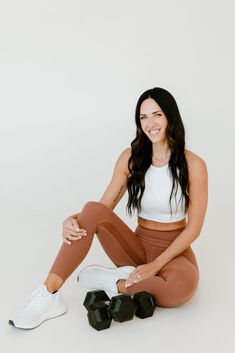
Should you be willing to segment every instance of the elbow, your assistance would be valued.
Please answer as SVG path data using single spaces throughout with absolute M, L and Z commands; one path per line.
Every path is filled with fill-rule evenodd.
M 188 225 L 185 229 L 192 239 L 192 241 L 196 240 L 199 236 L 201 234 L 202 226 L 199 227 L 198 225 L 197 227 Z

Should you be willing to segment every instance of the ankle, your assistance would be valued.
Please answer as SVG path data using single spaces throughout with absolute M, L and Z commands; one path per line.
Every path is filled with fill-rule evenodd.
M 47 288 L 47 289 L 50 293 L 54 293 L 58 291 L 62 286 L 64 282 L 60 277 L 55 274 L 51 273 L 50 273 L 44 283 L 44 284 Z
M 52 294 L 56 293 L 58 290 L 59 289 L 50 288 L 52 287 L 48 286 L 44 283 L 44 284 L 46 287 L 49 293 L 50 292 Z
M 123 279 L 119 279 L 116 283 L 117 287 L 119 293 L 126 293 L 126 289 L 125 284 L 126 280 Z

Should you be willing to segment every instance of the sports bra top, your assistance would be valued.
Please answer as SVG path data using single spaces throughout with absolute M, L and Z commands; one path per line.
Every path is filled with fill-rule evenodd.
M 181 220 L 185 218 L 184 207 L 184 198 L 180 200 L 181 192 L 181 188 L 179 184 L 176 196 L 174 195 L 175 189 L 171 200 L 172 216 L 171 213 L 169 200 L 172 187 L 172 179 L 169 168 L 168 164 L 161 167 L 157 167 L 151 164 L 146 172 L 145 177 L 145 189 L 141 201 L 141 211 L 137 214 L 142 218 L 151 220 L 155 221 L 168 223 L 175 222 Z

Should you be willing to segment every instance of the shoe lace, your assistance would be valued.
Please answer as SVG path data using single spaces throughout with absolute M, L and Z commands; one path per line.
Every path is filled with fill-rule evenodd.
M 30 305 L 31 305 L 36 309 L 38 309 L 41 305 L 41 304 L 48 295 L 45 291 L 43 287 L 38 287 L 40 288 L 35 289 L 30 296 L 29 296 L 24 305 L 23 308 L 25 308 Z

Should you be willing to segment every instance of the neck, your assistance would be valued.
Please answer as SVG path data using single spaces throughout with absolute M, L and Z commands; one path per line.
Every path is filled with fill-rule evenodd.
M 155 158 L 153 159 L 159 160 L 159 161 L 168 159 L 170 156 L 170 151 L 168 143 L 165 141 L 164 141 L 157 143 L 153 143 L 152 146 L 152 156 Z

